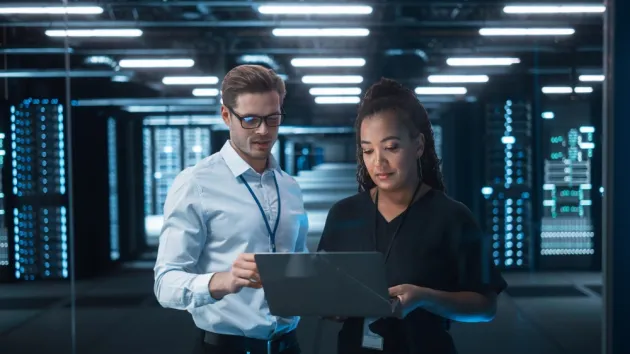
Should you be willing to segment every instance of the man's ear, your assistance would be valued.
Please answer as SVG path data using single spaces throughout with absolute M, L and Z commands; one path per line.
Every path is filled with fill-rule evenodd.
M 425 138 L 423 134 L 421 133 L 420 133 L 416 140 L 417 150 L 417 157 L 420 158 L 423 156 L 425 145 Z
M 226 106 L 222 104 L 221 109 L 221 115 L 222 119 L 227 126 L 229 127 L 230 125 L 230 113 Z

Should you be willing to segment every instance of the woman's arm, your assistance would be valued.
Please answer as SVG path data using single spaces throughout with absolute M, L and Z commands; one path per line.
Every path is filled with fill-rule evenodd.
M 390 295 L 398 297 L 402 303 L 403 311 L 403 316 L 417 309 L 422 309 L 432 313 L 438 316 L 460 322 L 487 322 L 492 321 L 496 313 L 497 301 L 497 297 L 496 293 L 491 293 L 483 294 L 471 291 L 451 292 L 442 291 L 408 284 L 404 284 L 390 288 Z

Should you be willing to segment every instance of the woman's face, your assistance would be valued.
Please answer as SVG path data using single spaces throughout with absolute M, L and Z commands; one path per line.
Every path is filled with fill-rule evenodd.
M 424 148 L 424 137 L 421 133 L 418 138 L 411 138 L 410 133 L 399 121 L 393 112 L 383 112 L 365 118 L 360 127 L 361 146 L 365 165 L 372 180 L 381 190 L 395 190 L 413 183 L 417 177 L 417 161 L 422 155 Z

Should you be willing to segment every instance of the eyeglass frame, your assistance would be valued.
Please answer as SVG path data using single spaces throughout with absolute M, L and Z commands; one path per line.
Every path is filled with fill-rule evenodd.
M 260 116 L 253 114 L 249 114 L 242 116 L 235 112 L 230 106 L 224 105 L 230 113 L 236 117 L 240 121 L 242 129 L 257 129 L 261 126 L 263 121 L 269 127 L 277 127 L 281 125 L 284 121 L 286 117 L 286 114 L 282 108 L 280 113 L 275 113 L 265 116 Z M 243 126 L 243 119 L 250 118 L 259 118 L 259 123 L 255 126 L 251 127 L 247 127 Z M 268 125 L 268 118 L 273 116 L 280 116 L 281 122 L 277 125 Z

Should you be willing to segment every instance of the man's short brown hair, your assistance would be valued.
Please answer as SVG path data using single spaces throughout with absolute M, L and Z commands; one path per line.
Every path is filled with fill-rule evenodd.
M 222 83 L 222 96 L 223 104 L 229 107 L 234 107 L 237 99 L 239 95 L 249 93 L 264 93 L 274 91 L 279 94 L 282 102 L 286 94 L 285 82 L 272 70 L 260 65 L 241 65 L 234 68 L 227 73 Z

